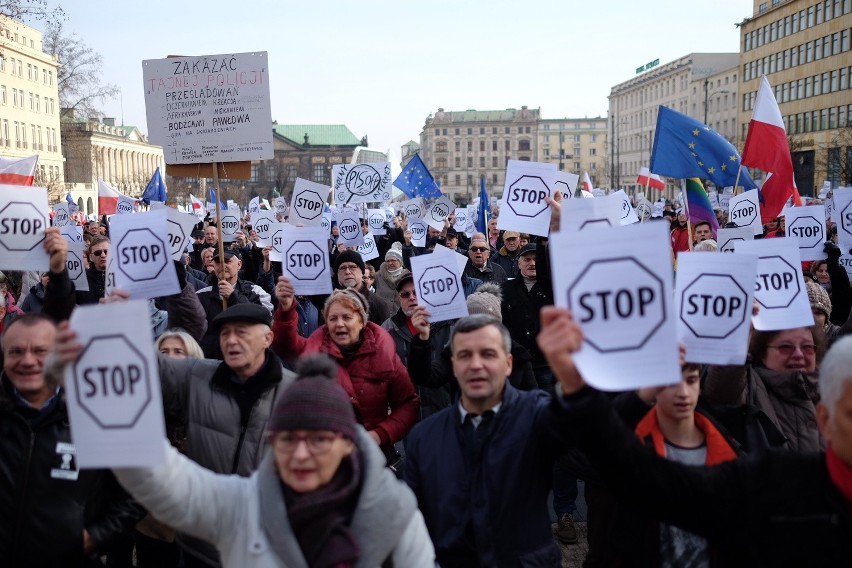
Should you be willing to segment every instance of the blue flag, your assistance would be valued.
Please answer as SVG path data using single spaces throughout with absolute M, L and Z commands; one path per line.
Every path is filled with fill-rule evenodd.
M 488 196 L 486 190 L 484 177 L 480 177 L 481 181 L 480 198 L 477 217 L 477 231 L 487 235 L 487 213 L 490 209 Z
M 212 186 L 210 189 L 210 203 L 216 204 L 216 195 L 215 190 Z M 227 208 L 225 203 L 224 202 L 220 202 L 220 209 L 222 210 L 226 210 Z
M 147 185 L 140 200 L 149 206 L 151 201 L 158 201 L 163 202 L 167 201 L 166 187 L 160 172 L 160 168 L 157 167 L 151 179 Z
M 660 105 L 657 120 L 656 130 L 649 170 L 655 174 L 684 179 L 694 177 L 711 180 L 716 186 L 722 188 L 734 185 L 740 168 L 740 156 L 735 147 L 719 134 L 697 120 Z M 744 167 L 739 176 L 739 184 L 747 190 L 757 187 Z
M 66 201 L 68 205 L 69 213 L 74 213 L 78 211 L 79 210 L 78 205 L 74 201 L 70 193 L 71 192 L 67 192 L 66 197 Z
M 440 190 L 436 183 L 434 178 L 420 158 L 416 153 L 392 184 L 398 188 L 410 198 L 417 197 L 417 196 L 430 198 L 442 196 Z

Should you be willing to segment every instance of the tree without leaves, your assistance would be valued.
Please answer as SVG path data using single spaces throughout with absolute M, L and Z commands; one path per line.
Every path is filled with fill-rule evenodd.
M 36 21 L 57 22 L 62 20 L 65 16 L 63 9 L 59 6 L 52 9 L 48 7 L 47 0 L 0 0 L 0 16 L 6 16 L 15 20 L 26 22 L 35 20 Z M 0 19 L 0 30 L 3 30 L 3 23 Z
M 103 59 L 101 55 L 88 47 L 76 33 L 67 34 L 62 23 L 55 21 L 48 24 L 43 39 L 44 51 L 55 57 L 60 65 L 57 70 L 57 81 L 62 118 L 73 115 L 89 118 L 102 116 L 96 104 L 115 97 L 119 92 L 118 86 L 102 83 Z

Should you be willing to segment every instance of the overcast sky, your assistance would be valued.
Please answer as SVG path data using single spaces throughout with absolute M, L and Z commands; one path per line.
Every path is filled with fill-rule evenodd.
M 659 57 L 661 64 L 691 52 L 737 52 L 740 34 L 734 24 L 751 15 L 752 4 L 749 0 L 612 2 L 567 0 L 512 2 L 502 0 L 409 2 L 385 0 L 335 1 L 243 0 L 238 2 L 215 0 L 147 0 L 127 4 L 110 0 L 73 0 L 60 3 L 67 14 L 66 26 L 104 57 L 104 80 L 120 87 L 123 96 L 102 106 L 105 113 L 147 132 L 141 61 L 171 55 L 208 55 L 257 51 L 268 51 L 272 115 L 281 124 L 345 124 L 358 137 L 369 135 L 369 146 L 398 153 L 400 144 L 418 138 L 426 117 L 437 110 L 540 108 L 543 118 L 606 116 L 610 87 L 634 76 L 636 68 Z

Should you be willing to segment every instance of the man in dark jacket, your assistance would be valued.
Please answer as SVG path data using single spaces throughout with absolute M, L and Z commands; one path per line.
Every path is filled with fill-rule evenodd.
M 503 240 L 503 246 L 498 250 L 496 255 L 493 257 L 492 262 L 499 265 L 503 268 L 508 278 L 516 278 L 518 275 L 518 262 L 521 248 L 520 243 L 520 233 L 513 231 L 505 231 L 502 236 Z
M 77 305 L 98 303 L 100 299 L 105 296 L 108 261 L 108 256 L 111 251 L 111 243 L 108 237 L 102 236 L 93 236 L 88 253 L 90 265 L 86 272 L 86 276 L 88 281 L 89 291 L 76 291 L 76 301 Z
M 464 270 L 464 274 L 472 278 L 476 278 L 484 282 L 493 282 L 497 284 L 501 284 L 507 280 L 506 274 L 502 267 L 493 263 L 489 260 L 491 252 L 488 242 L 482 233 L 474 233 L 471 238 L 471 242 L 468 252 L 469 259 Z
M 54 347 L 57 326 L 43 314 L 26 314 L 15 320 L 2 336 L 4 365 L 0 380 L 0 481 L 0 548 L 3 566 L 53 567 L 58 566 L 101 566 L 97 556 L 104 554 L 115 537 L 130 530 L 145 513 L 119 486 L 110 471 L 101 469 L 78 469 L 74 457 L 74 450 L 62 388 L 45 380 L 44 371 L 45 360 Z
M 359 252 L 352 250 L 347 250 L 336 256 L 333 262 L 334 273 L 333 280 L 336 288 L 350 288 L 359 292 L 367 299 L 369 308 L 368 319 L 372 322 L 380 325 L 391 316 L 391 306 L 382 298 L 374 293 L 370 292 L 363 280 L 364 271 L 366 266 Z M 313 298 L 321 299 L 323 304 L 326 296 L 314 296 Z M 316 305 L 321 312 L 323 305 Z
M 541 391 L 521 392 L 506 383 L 512 367 L 510 334 L 495 317 L 475 315 L 458 320 L 451 339 L 454 372 L 462 395 L 457 403 L 415 426 L 406 440 L 406 480 L 416 495 L 435 547 L 438 563 L 445 568 L 478 566 L 499 567 L 533 566 L 551 567 L 560 565 L 561 555 L 553 539 L 547 507 L 554 461 L 566 445 L 568 411 L 561 401 Z

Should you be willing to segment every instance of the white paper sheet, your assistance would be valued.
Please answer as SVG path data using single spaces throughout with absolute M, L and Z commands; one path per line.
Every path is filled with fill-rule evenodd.
M 363 244 L 364 239 L 360 221 L 360 216 L 357 210 L 347 208 L 342 210 L 335 211 L 334 218 L 337 223 L 339 231 L 339 237 L 338 244 L 342 243 L 349 247 L 357 247 Z
M 755 276 L 758 259 L 754 254 L 722 255 L 688 251 L 679 253 L 675 292 L 675 312 L 677 316 L 678 339 L 686 346 L 686 360 L 690 362 L 723 365 L 743 365 L 746 359 L 750 327 Z
M 47 188 L 34 186 L 30 187 L 0 184 L 0 270 L 47 271 L 49 267 L 49 256 L 45 251 L 43 245 L 45 229 L 50 226 L 48 211 Z
M 167 212 L 163 209 L 143 213 L 113 217 L 110 226 L 110 232 L 112 240 L 109 257 L 114 262 L 115 278 L 115 287 L 128 291 L 132 299 L 153 298 L 175 294 L 180 292 L 178 281 L 168 242 Z
M 277 232 L 273 238 L 273 247 L 279 246 L 281 251 L 282 268 L 283 274 L 291 281 L 298 295 L 328 294 L 332 292 L 331 272 L 327 242 L 327 235 L 322 227 L 297 227 L 287 224 L 281 224 L 281 233 Z
M 288 222 L 293 225 L 314 226 L 319 225 L 331 188 L 325 185 L 297 178 L 294 185 L 292 203 L 289 213 Z
M 824 208 L 821 204 L 812 206 L 792 207 L 787 209 L 785 215 L 785 229 L 787 237 L 798 242 L 800 254 L 803 261 L 818 260 L 827 258 L 824 248 L 826 237 L 826 226 L 824 216 Z
M 552 197 L 555 185 L 556 164 L 510 160 L 507 166 L 506 178 L 498 222 L 498 229 L 529 233 L 533 235 L 548 235 L 552 208 L 544 201 L 546 197 Z
M 172 259 L 180 261 L 188 243 L 192 240 L 191 234 L 194 226 L 198 223 L 198 219 L 193 215 L 181 212 L 169 207 L 163 208 L 167 215 L 168 237 Z
M 66 396 L 77 463 L 82 468 L 129 467 L 154 466 L 165 462 L 164 440 L 165 432 L 160 384 L 157 362 L 150 336 L 150 324 L 147 301 L 131 301 L 111 304 L 78 306 L 72 314 L 69 324 L 85 347 L 79 359 L 64 369 Z
M 759 235 L 763 233 L 763 228 L 761 220 L 759 202 L 758 191 L 754 189 L 730 198 L 729 209 L 729 221 L 737 224 L 738 228 L 747 227 L 751 229 L 753 235 Z
M 416 287 L 419 304 L 424 306 L 430 313 L 429 322 L 436 322 L 460 318 L 468 315 L 467 306 L 456 262 L 451 251 L 446 249 L 428 254 L 411 257 L 412 273 Z
M 735 250 L 736 243 L 746 241 L 754 240 L 754 234 L 751 227 L 739 227 L 727 229 L 723 228 L 718 229 L 717 234 L 717 252 L 733 253 Z

